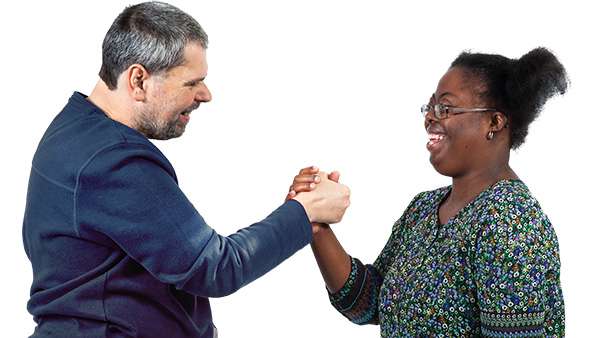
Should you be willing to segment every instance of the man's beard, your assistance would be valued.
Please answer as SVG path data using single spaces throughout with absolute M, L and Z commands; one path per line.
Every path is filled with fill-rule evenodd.
M 185 130 L 186 125 L 179 122 L 180 113 L 175 114 L 170 120 L 163 120 L 160 116 L 160 112 L 165 111 L 169 108 L 164 105 L 158 105 L 160 106 L 155 106 L 137 113 L 135 117 L 135 122 L 136 129 L 150 139 L 165 140 L 181 136 Z M 198 107 L 199 103 L 195 103 L 184 111 L 190 112 Z
M 154 113 L 148 112 L 137 114 L 136 119 L 136 129 L 150 139 L 165 140 L 181 136 L 185 130 L 185 126 L 178 123 L 179 114 L 175 115 L 174 120 L 162 120 L 155 111 Z

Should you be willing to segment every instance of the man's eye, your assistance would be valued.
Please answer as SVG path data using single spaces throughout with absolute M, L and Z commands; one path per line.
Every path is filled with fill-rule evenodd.
M 200 84 L 201 82 L 202 84 L 202 80 L 194 80 L 196 81 L 191 81 L 186 83 L 186 86 L 190 87 L 194 87 Z

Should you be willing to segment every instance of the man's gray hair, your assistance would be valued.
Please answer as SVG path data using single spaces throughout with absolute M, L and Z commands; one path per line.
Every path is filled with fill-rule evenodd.
M 141 64 L 150 73 L 165 71 L 182 64 L 184 60 L 184 49 L 189 42 L 196 42 L 206 49 L 208 42 L 207 35 L 195 19 L 178 8 L 169 4 L 160 2 L 146 2 L 127 7 L 115 20 L 106 34 L 102 47 L 102 64 L 99 74 L 100 78 L 106 83 L 109 89 L 114 90 L 117 86 L 117 79 L 120 74 L 133 64 Z

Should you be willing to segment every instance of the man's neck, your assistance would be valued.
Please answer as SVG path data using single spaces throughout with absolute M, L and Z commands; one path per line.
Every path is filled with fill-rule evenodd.
M 99 80 L 87 99 L 99 108 L 110 118 L 134 129 L 135 127 L 131 118 L 131 108 L 127 106 L 126 101 L 122 97 L 122 93 L 119 93 L 118 89 L 114 90 L 109 89 L 103 80 Z

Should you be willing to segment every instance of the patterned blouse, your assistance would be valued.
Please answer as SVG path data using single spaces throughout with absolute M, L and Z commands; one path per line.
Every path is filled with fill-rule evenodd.
M 373 265 L 363 265 L 357 258 L 352 258 L 351 272 L 345 285 L 335 294 L 330 294 L 331 304 L 355 324 L 380 324 L 382 337 L 469 337 L 473 336 L 496 337 L 564 337 L 564 306 L 559 277 L 560 264 L 557 238 L 550 222 L 524 183 L 519 180 L 501 180 L 481 193 L 445 224 L 439 224 L 438 207 L 450 191 L 451 186 L 417 194 L 400 219 L 394 224 L 391 237 Z

